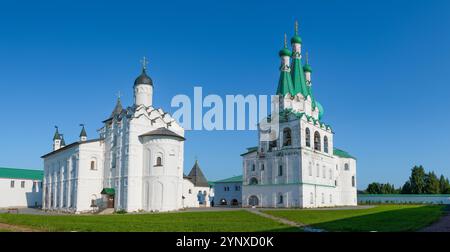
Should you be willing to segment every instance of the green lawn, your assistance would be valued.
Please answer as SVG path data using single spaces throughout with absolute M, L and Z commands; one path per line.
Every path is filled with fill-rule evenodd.
M 415 231 L 430 224 L 439 219 L 443 212 L 444 206 L 436 205 L 380 205 L 373 208 L 352 210 L 269 210 L 263 212 L 276 216 L 288 219 L 297 222 L 312 225 L 310 226 L 330 231 L 379 231 L 383 232 L 404 231 Z
M 0 223 L 7 223 L 47 231 L 138 231 L 173 231 L 182 232 L 186 231 L 207 232 L 249 232 L 272 231 L 292 231 L 293 228 L 243 210 L 241 211 L 186 212 L 176 213 L 139 214 L 93 215 L 66 215 L 54 216 L 46 215 L 0 214 Z

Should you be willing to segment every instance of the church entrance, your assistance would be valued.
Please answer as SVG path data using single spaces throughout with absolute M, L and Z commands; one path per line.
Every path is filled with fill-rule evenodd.
M 114 195 L 108 195 L 107 198 L 107 208 L 114 208 Z
M 250 196 L 248 200 L 248 204 L 251 206 L 258 206 L 259 204 L 259 200 L 257 196 L 253 195 L 251 196 Z

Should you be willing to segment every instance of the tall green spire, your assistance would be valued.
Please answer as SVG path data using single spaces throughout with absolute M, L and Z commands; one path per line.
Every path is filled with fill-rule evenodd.
M 279 56 L 281 57 L 280 76 L 279 80 L 276 94 L 284 96 L 289 93 L 289 94 L 294 95 L 294 90 L 291 76 L 290 71 L 289 59 L 292 54 L 290 50 L 287 47 L 287 38 L 285 33 L 284 40 L 284 48 L 282 48 L 279 52 Z
M 312 107 L 314 110 L 316 107 L 316 102 L 314 97 L 312 93 L 312 85 L 310 81 L 306 81 L 307 92 L 307 96 L 304 97 L 310 96 L 311 97 Z M 309 64 L 308 53 L 306 53 L 306 63 L 304 67 L 303 68 L 304 72 L 308 72 L 311 73 L 312 71 L 312 69 L 310 65 Z
M 295 95 L 299 93 L 300 93 L 306 98 L 308 94 L 305 78 L 305 76 L 302 65 L 301 58 L 301 40 L 298 34 L 298 23 L 296 20 L 295 25 L 295 35 L 292 37 L 291 42 L 293 49 L 293 59 L 291 69 L 291 77 L 293 82 L 294 94 Z
M 58 126 L 55 126 L 55 130 L 56 128 L 55 133 L 53 139 L 54 140 L 60 140 L 61 138 L 58 130 Z

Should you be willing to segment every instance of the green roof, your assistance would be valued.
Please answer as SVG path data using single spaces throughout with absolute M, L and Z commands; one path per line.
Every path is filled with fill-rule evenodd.
M 285 48 L 283 48 L 279 51 L 279 55 L 280 57 L 285 56 L 291 56 L 292 54 L 292 53 L 289 49 Z
M 282 95 L 283 97 L 288 93 L 292 95 L 294 94 L 294 89 L 292 79 L 290 74 L 291 73 L 282 69 L 281 70 L 279 80 L 279 81 L 276 94 L 278 95 Z
M 347 152 L 343 150 L 336 148 L 334 148 L 333 153 L 336 156 L 344 158 L 349 158 L 357 160 L 356 159 L 356 158 L 352 156 Z
M 242 154 L 241 155 L 241 156 L 254 152 L 258 150 L 258 148 L 256 145 L 255 147 L 251 147 L 247 148 L 247 152 L 246 152 Z
M 104 194 L 112 196 L 115 195 L 115 189 L 113 188 L 104 188 L 101 192 L 101 194 Z
M 312 69 L 310 65 L 309 64 L 305 64 L 303 67 L 304 72 L 308 72 L 312 73 Z
M 292 64 L 291 71 L 291 76 L 293 84 L 294 94 L 295 95 L 299 93 L 301 93 L 303 97 L 307 97 L 308 93 L 307 87 L 306 84 L 305 75 L 303 71 L 301 60 L 300 58 L 295 57 Z
M 41 180 L 43 179 L 43 171 L 41 170 L 19 169 L 15 168 L 6 168 L 0 167 L 0 178 L 22 179 Z
M 225 179 L 219 180 L 214 183 L 226 183 L 237 182 L 241 182 L 243 181 L 243 177 L 241 174 L 240 176 L 236 176 Z

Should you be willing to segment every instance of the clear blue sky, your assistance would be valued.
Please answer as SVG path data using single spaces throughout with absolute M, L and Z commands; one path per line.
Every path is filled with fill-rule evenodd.
M 124 105 L 132 104 L 132 84 L 140 70 L 139 59 L 144 55 L 150 58 L 149 73 L 154 81 L 154 104 L 171 112 L 170 101 L 174 94 L 193 94 L 193 86 L 203 86 L 203 93 L 228 94 L 274 94 L 277 85 L 279 61 L 277 52 L 281 47 L 284 33 L 292 34 L 295 19 L 300 21 L 300 34 L 314 70 L 313 81 L 315 95 L 325 108 L 324 122 L 332 125 L 335 132 L 335 146 L 345 149 L 358 158 L 358 188 L 364 188 L 370 181 L 391 182 L 398 186 L 406 180 L 413 165 L 422 164 L 427 169 L 450 176 L 450 120 L 448 114 L 450 103 L 450 1 L 324 1 L 226 1 L 220 2 L 169 1 L 163 4 L 148 1 L 49 1 L 1 1 L 0 8 L 0 105 L 2 118 L 0 125 L 0 167 L 42 168 L 41 155 L 51 150 L 53 126 L 58 125 L 69 143 L 77 139 L 81 122 L 86 123 L 89 137 L 97 137 L 96 130 L 113 109 L 117 92 L 121 90 Z M 256 132 L 252 131 L 188 132 L 185 147 L 185 172 L 189 171 L 196 155 L 209 180 L 213 180 L 241 174 L 241 154 L 246 147 L 256 145 Z

